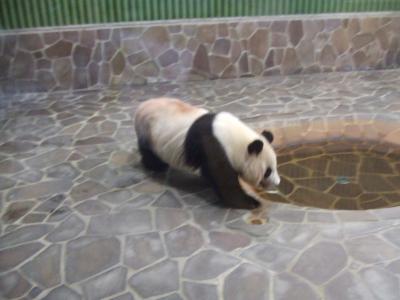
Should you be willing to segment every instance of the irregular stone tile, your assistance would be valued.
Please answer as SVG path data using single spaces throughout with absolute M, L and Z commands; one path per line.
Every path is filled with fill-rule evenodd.
M 55 286 L 61 282 L 60 266 L 61 252 L 61 245 L 52 245 L 42 252 L 31 261 L 23 266 L 21 270 L 24 275 L 40 285 L 45 288 L 49 288 Z
M 199 283 L 189 282 L 184 282 L 183 285 L 183 292 L 186 297 L 186 299 L 191 300 L 207 299 L 208 300 L 219 300 L 218 296 L 217 287 L 216 285 Z
M 280 244 L 286 247 L 291 247 L 301 249 L 305 248 L 313 238 L 317 235 L 318 231 L 314 225 L 292 224 L 282 224 L 274 233 L 271 237 L 272 241 L 278 242 Z
M 273 289 L 274 293 L 274 299 L 278 300 L 295 299 L 300 299 L 309 300 L 316 299 L 314 300 L 320 299 L 319 295 L 316 292 L 307 282 L 299 279 L 299 278 L 292 275 L 288 273 L 283 273 L 274 277 Z
M 37 225 L 23 226 L 0 237 L 0 248 L 8 248 L 19 244 L 28 242 L 33 241 L 39 239 L 50 231 L 54 227 L 46 224 L 39 224 Z
M 22 219 L 22 223 L 39 223 L 43 221 L 47 216 L 47 214 L 31 213 L 27 215 Z
M 166 191 L 158 197 L 158 199 L 151 205 L 154 206 L 159 207 L 178 208 L 182 207 L 180 200 L 175 193 L 172 192 L 167 190 L 168 191 Z
M 50 291 L 43 299 L 44 300 L 55 300 L 62 299 L 75 300 L 79 300 L 83 298 L 78 294 L 78 293 L 73 290 L 69 288 L 64 285 L 62 285 Z
M 315 284 L 322 284 L 328 281 L 345 267 L 347 262 L 347 255 L 343 247 L 339 244 L 331 242 L 320 242 L 305 250 L 296 263 L 293 268 L 293 272 L 309 280 Z
M 211 229 L 220 227 L 227 213 L 227 210 L 213 205 L 208 205 L 206 206 L 205 206 L 193 209 L 193 213 L 194 221 L 202 227 L 202 228 L 207 229 Z
M 80 232 L 82 232 L 85 227 L 85 223 L 79 218 L 75 215 L 73 215 L 75 214 L 71 215 L 54 229 L 54 230 L 47 235 L 46 240 L 47 240 L 54 243 L 62 241 L 70 240 L 77 236 Z
M 175 291 L 179 289 L 179 278 L 178 264 L 174 261 L 166 260 L 143 270 L 134 275 L 129 279 L 129 283 L 132 288 L 141 296 L 146 298 L 164 294 Z
M 23 295 L 31 288 L 31 284 L 25 279 L 16 271 L 11 271 L 13 272 L 1 274 L 0 277 L 0 296 L 4 296 L 6 298 L 15 298 L 19 297 Z
M 112 300 L 134 300 L 134 299 L 131 293 L 128 292 L 116 297 L 110 298 Z
M 183 300 L 183 299 L 178 293 L 174 293 L 172 294 L 164 297 L 158 298 L 156 299 L 160 300 Z
M 81 201 L 92 197 L 99 194 L 106 192 L 107 190 L 104 186 L 96 182 L 88 180 L 72 188 L 70 195 L 74 201 Z
M 239 233 L 235 233 L 219 231 L 213 231 L 209 233 L 210 244 L 219 248 L 226 251 L 232 251 L 238 248 L 243 248 L 247 246 L 251 243 L 251 239 L 246 235 Z
M 126 190 L 117 190 L 119 191 L 114 191 L 103 194 L 98 198 L 101 199 L 101 200 L 113 205 L 119 205 L 128 201 L 132 197 L 132 193 L 130 191 Z
M 389 300 L 394 300 L 400 298 L 400 288 L 399 281 L 397 277 L 391 273 L 380 267 L 371 266 L 364 269 L 360 272 L 362 278 L 366 285 L 376 298 L 376 299 Z
M 197 32 L 196 39 L 197 39 L 201 42 L 199 43 L 206 43 L 211 44 L 215 41 L 216 35 L 216 26 L 210 25 L 201 25 L 197 28 Z
M 65 196 L 61 194 L 60 195 L 56 195 L 52 197 L 51 197 L 38 206 L 35 210 L 35 211 L 42 212 L 52 212 L 65 200 Z
M 72 45 L 73 44 L 67 41 L 61 40 L 56 43 L 48 47 L 45 51 L 47 57 L 52 58 L 57 58 L 66 57 L 71 55 Z
M 120 244 L 117 238 L 82 237 L 68 242 L 66 246 L 66 260 L 65 264 L 66 282 L 73 283 L 85 279 L 106 269 L 109 268 L 118 263 L 120 255 Z
M 70 208 L 67 206 L 61 206 L 61 207 L 52 212 L 50 216 L 48 217 L 47 222 L 58 222 L 64 219 L 69 216 L 72 212 Z
M 282 72 L 283 75 L 292 74 L 299 72 L 301 66 L 298 60 L 298 58 L 296 52 L 294 48 L 286 48 L 286 49 L 283 56 L 281 68 Z
M 114 75 L 120 75 L 123 71 L 125 67 L 125 60 L 124 55 L 120 52 L 122 51 L 118 51 L 111 61 L 112 70 Z
M 165 255 L 161 239 L 159 233 L 153 232 L 144 234 L 128 236 L 126 239 L 126 242 L 124 252 L 124 264 L 125 264 L 134 269 L 139 269 L 155 262 L 160 259 L 164 257 Z
M 170 230 L 175 228 L 183 224 L 188 220 L 189 220 L 189 216 L 188 212 L 180 209 L 166 208 L 157 208 L 155 214 L 156 226 L 157 230 Z
M 18 265 L 25 260 L 31 257 L 44 247 L 44 245 L 38 242 L 33 242 L 35 243 L 31 243 L 18 246 L 12 248 L 8 248 L 0 251 L 0 271 L 3 272 L 13 268 Z
M 24 169 L 24 168 L 20 162 L 13 160 L 5 160 L 1 162 L 0 163 L 0 173 L 6 174 L 15 173 L 16 173 Z
M 73 54 L 72 56 L 75 66 L 80 67 L 86 67 L 90 61 L 91 53 L 92 52 L 90 48 L 85 47 L 78 45 L 77 44 L 74 48 Z
M 201 45 L 198 47 L 193 59 L 193 69 L 203 72 L 207 74 L 210 72 L 210 63 L 209 63 L 207 50 L 204 45 Z
M 233 271 L 226 277 L 224 282 L 223 291 L 224 299 L 230 299 L 234 300 L 245 299 L 249 299 L 260 300 L 269 299 L 269 285 L 270 279 L 268 273 L 260 268 L 254 266 L 247 263 L 244 263 L 237 268 Z
M 53 67 L 54 75 L 60 86 L 64 88 L 68 88 L 71 86 L 72 80 L 72 64 L 71 64 L 69 59 L 67 58 L 64 58 L 60 59 L 56 59 L 53 64 Z
M 281 221 L 295 223 L 300 223 L 304 220 L 305 213 L 306 212 L 298 210 L 294 210 L 284 209 L 286 210 L 280 209 L 282 210 L 276 210 L 270 213 L 271 218 L 273 218 Z
M 375 193 L 373 192 L 383 192 L 394 191 L 394 189 L 382 176 L 376 175 L 371 175 L 361 174 L 359 177 L 359 181 L 364 191 Z
M 68 179 L 72 180 L 76 178 L 79 174 L 79 171 L 70 163 L 64 163 L 48 168 L 46 171 L 48 177 L 62 179 Z
M 320 63 L 324 66 L 332 66 L 335 64 L 336 56 L 336 55 L 332 46 L 330 45 L 326 45 L 322 50 L 320 56 Z
M 170 49 L 165 52 L 158 58 L 161 66 L 164 67 L 168 66 L 177 62 L 178 62 L 179 55 L 178 54 L 175 50 L 171 49 Z
M 249 50 L 250 54 L 254 55 L 261 59 L 263 59 L 266 55 L 268 50 L 269 44 L 268 39 L 269 41 L 269 33 L 268 29 L 259 29 L 254 32 L 254 34 L 250 37 L 249 42 Z
M 6 223 L 11 223 L 16 221 L 29 212 L 31 209 L 35 204 L 35 202 L 31 201 L 17 201 L 19 202 L 12 203 L 10 204 L 2 216 L 2 220 Z
M 355 50 L 359 49 L 373 41 L 374 39 L 373 35 L 369 33 L 362 33 L 355 35 L 352 39 L 352 43 Z
M 218 39 L 214 44 L 212 51 L 214 54 L 221 55 L 228 55 L 230 50 L 231 45 L 231 41 L 229 39 L 221 38 L 223 39 Z
M 12 65 L 13 71 L 13 76 L 18 79 L 30 79 L 33 77 L 35 68 L 34 64 L 34 60 L 33 56 L 29 53 L 21 51 L 18 51 L 16 55 L 15 56 L 13 66 Z
M 3 176 L 0 176 L 0 191 L 3 190 L 9 189 L 9 188 L 13 187 L 16 183 L 16 181 L 12 179 L 7 178 Z
M 241 256 L 255 262 L 255 263 L 263 265 L 270 269 L 274 271 L 281 271 L 285 270 L 298 253 L 293 250 L 289 249 L 273 244 L 264 243 L 257 245 L 253 246 L 246 250 L 242 252 Z
M 289 24 L 289 29 L 288 27 L 290 41 L 294 47 L 297 46 L 297 45 L 302 38 L 303 36 L 303 25 L 302 21 L 298 20 L 294 20 L 296 21 L 291 21 Z
M 92 145 L 103 144 L 112 143 L 115 141 L 112 138 L 104 136 L 94 136 L 96 137 L 92 137 L 84 139 L 77 140 L 75 143 L 76 146 Z
M 395 227 L 386 231 L 383 233 L 383 237 L 390 242 L 398 247 L 400 247 L 400 229 L 397 225 L 397 227 Z
M 0 152 L 16 155 L 14 154 L 18 153 L 22 153 L 27 152 L 37 147 L 36 146 L 34 143 L 33 143 L 25 141 L 12 141 L 4 143 L 0 146 Z
M 136 74 L 140 74 L 141 76 L 148 77 L 156 77 L 159 75 L 160 71 L 159 67 L 152 61 L 147 61 L 141 64 L 140 64 L 134 69 Z
M 158 56 L 159 55 L 169 48 L 170 39 L 168 31 L 163 27 L 159 26 L 155 26 L 149 28 L 143 33 L 142 38 L 143 43 L 149 53 L 154 57 Z
M 380 238 L 372 235 L 373 236 L 369 236 L 357 238 L 351 240 L 345 241 L 345 245 L 350 256 L 351 256 L 355 259 L 365 263 L 378 263 L 384 260 L 388 260 L 393 259 L 398 256 L 398 249 L 392 246 Z M 371 251 L 372 248 L 375 251 Z
M 185 225 L 172 231 L 166 233 L 164 237 L 165 241 L 168 251 L 170 257 L 175 257 L 190 256 L 194 252 L 200 248 L 204 244 L 204 240 L 202 236 L 202 232 L 198 229 L 190 225 Z
M 122 292 L 126 286 L 126 278 L 127 272 L 126 268 L 121 267 L 117 267 L 91 279 L 87 281 L 82 284 L 83 293 L 86 299 L 100 299 L 111 296 L 118 293 Z
M 152 229 L 151 219 L 149 211 L 140 209 L 136 210 L 132 210 L 127 212 L 123 212 L 103 215 L 97 216 L 92 217 L 88 229 L 88 233 L 92 234 L 103 235 L 133 234 L 146 232 Z
M 238 264 L 239 260 L 231 256 L 226 255 L 218 252 L 214 250 L 204 250 L 189 258 L 185 263 L 183 270 L 183 276 L 186 278 L 196 280 L 203 280 L 215 278 L 224 272 Z
M 260 224 L 256 226 L 252 224 L 247 223 L 244 219 L 245 218 L 241 218 L 227 224 L 226 226 L 233 229 L 240 230 L 249 234 L 253 236 L 259 237 L 262 236 L 268 236 L 277 228 L 277 224 L 273 222 L 270 221 L 264 224 Z
M 26 160 L 26 164 L 32 168 L 35 169 L 42 169 L 53 165 L 58 164 L 64 161 L 69 157 L 70 151 L 65 149 L 57 149 L 50 151 L 41 155 Z
M 104 214 L 110 211 L 110 207 L 109 207 L 103 203 L 102 203 L 97 200 L 87 200 L 74 207 L 74 208 L 82 214 L 90 216 L 93 215 L 99 215 Z
M 19 35 L 18 38 L 19 47 L 25 50 L 32 51 L 34 51 L 39 50 L 43 48 L 43 43 L 41 37 L 37 34 L 21 34 L 23 35 Z
M 346 271 L 334 279 L 325 286 L 324 291 L 325 299 L 330 300 L 335 300 L 339 299 L 348 300 L 369 300 L 376 299 L 371 293 L 366 285 L 361 282 L 358 277 L 356 277 L 350 272 Z
M 334 46 L 336 50 L 339 55 L 343 53 L 348 49 L 349 45 L 348 39 L 344 29 L 343 28 L 339 28 L 333 32 L 331 37 L 333 46 Z

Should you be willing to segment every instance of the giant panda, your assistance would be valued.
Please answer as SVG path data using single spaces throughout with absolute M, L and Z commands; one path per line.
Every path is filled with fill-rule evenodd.
M 210 183 L 225 206 L 244 209 L 252 209 L 259 206 L 259 200 L 254 193 L 248 191 L 240 182 L 246 182 L 247 187 L 264 188 L 270 185 L 279 185 L 280 179 L 277 170 L 277 162 L 276 155 L 271 145 L 273 138 L 272 133 L 268 131 L 257 133 L 242 122 L 238 118 L 227 112 L 212 113 L 202 108 L 192 106 L 178 99 L 168 98 L 155 98 L 143 102 L 138 107 L 135 114 L 135 126 L 142 163 L 147 169 L 154 171 L 165 171 L 170 167 L 190 171 L 199 171 Z

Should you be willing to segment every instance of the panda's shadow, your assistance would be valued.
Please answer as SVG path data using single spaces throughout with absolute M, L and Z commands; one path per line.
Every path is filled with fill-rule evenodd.
M 143 169 L 146 174 L 154 181 L 159 184 L 164 186 L 167 188 L 171 188 L 177 190 L 183 197 L 187 197 L 191 195 L 195 195 L 198 200 L 204 203 L 199 202 L 198 204 L 212 205 L 224 208 L 228 208 L 230 207 L 223 205 L 222 201 L 218 201 L 218 198 L 211 186 L 202 176 L 170 168 L 167 172 L 158 172 L 150 171 Z

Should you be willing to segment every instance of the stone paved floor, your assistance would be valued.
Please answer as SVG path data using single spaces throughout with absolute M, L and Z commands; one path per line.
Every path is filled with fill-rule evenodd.
M 139 102 L 147 98 L 166 94 L 180 97 L 193 103 L 214 109 L 232 111 L 254 127 L 277 127 L 306 120 L 320 120 L 327 117 L 343 119 L 372 118 L 400 123 L 400 70 L 357 73 L 308 75 L 191 83 L 179 85 L 167 84 L 116 90 L 87 91 L 71 93 L 25 94 L 1 99 L 0 122 L 0 197 L 1 203 L 0 282 L 1 297 L 28 299 L 213 299 L 341 299 L 400 299 L 400 207 L 363 211 L 340 211 L 301 207 L 288 204 L 271 204 L 268 224 L 252 225 L 245 222 L 247 212 L 223 209 L 213 204 L 215 198 L 209 189 L 200 179 L 175 172 L 158 177 L 145 173 L 138 163 L 132 117 Z

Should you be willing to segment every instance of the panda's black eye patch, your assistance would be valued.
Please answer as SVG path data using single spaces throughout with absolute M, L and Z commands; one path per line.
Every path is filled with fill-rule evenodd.
M 271 175 L 272 171 L 270 167 L 268 167 L 264 175 L 264 178 L 267 178 Z

